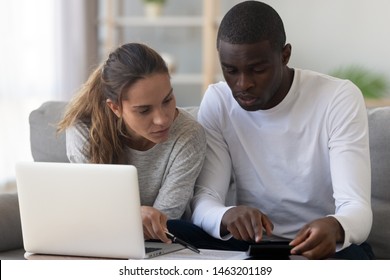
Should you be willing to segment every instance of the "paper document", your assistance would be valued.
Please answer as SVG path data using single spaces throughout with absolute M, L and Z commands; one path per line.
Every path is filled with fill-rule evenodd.
M 242 260 L 248 258 L 248 256 L 245 251 L 232 251 L 216 250 L 200 249 L 201 254 L 195 253 L 188 249 L 184 249 L 179 251 L 164 255 L 159 256 L 151 259 L 152 260 L 158 259 L 169 260 Z

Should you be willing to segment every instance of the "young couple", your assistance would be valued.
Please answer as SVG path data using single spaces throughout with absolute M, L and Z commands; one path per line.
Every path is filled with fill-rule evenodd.
M 221 22 L 217 37 L 217 49 L 225 81 L 210 85 L 201 103 L 197 121 L 177 106 L 167 67 L 160 55 L 146 45 L 135 43 L 126 44 L 113 51 L 103 65 L 97 69 L 70 103 L 64 118 L 59 125 L 59 130 L 66 130 L 67 153 L 70 161 L 109 164 L 132 164 L 138 168 L 145 239 L 158 239 L 164 242 L 170 242 L 164 232 L 168 230 L 201 248 L 246 250 L 249 243 L 258 242 L 266 235 L 289 239 L 293 248 L 290 252 L 312 259 L 334 258 L 367 259 L 374 258 L 370 248 L 365 241 L 371 229 L 372 215 L 370 200 L 370 166 L 367 117 L 363 98 L 358 88 L 349 81 L 341 80 L 311 71 L 290 68 L 288 64 L 292 48 L 286 41 L 283 23 L 277 12 L 269 5 L 256 1 L 244 1 L 231 8 Z M 232 176 L 236 186 L 236 206 L 225 206 L 225 201 Z M 181 220 L 187 206 L 191 207 L 191 221 Z

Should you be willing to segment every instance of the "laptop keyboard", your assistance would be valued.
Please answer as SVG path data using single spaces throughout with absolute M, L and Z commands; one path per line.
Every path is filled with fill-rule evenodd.
M 145 247 L 145 252 L 148 253 L 156 251 L 161 249 L 162 248 L 149 247 Z

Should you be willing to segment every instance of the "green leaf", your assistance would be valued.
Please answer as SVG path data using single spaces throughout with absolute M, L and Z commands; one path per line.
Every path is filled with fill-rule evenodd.
M 330 72 L 330 75 L 336 77 L 343 79 L 347 79 L 353 82 L 362 92 L 365 98 L 371 98 L 375 99 L 384 97 L 388 92 L 390 88 L 389 82 L 384 75 L 375 72 L 358 65 L 349 65 L 351 66 L 341 67 Z

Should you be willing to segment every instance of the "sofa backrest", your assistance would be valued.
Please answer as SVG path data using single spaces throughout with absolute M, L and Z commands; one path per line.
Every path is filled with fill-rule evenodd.
M 44 103 L 38 108 L 32 111 L 29 116 L 30 132 L 30 144 L 32 156 L 34 161 L 47 162 L 69 162 L 66 153 L 66 144 L 65 133 L 57 133 L 57 125 L 63 116 L 67 102 L 61 101 L 49 101 Z M 195 118 L 197 115 L 198 107 L 187 107 L 183 108 Z
M 390 259 L 390 223 L 388 223 L 390 216 L 390 107 L 367 108 L 369 125 L 370 145 L 372 176 L 372 198 L 373 220 L 373 226 L 368 240 L 372 247 L 377 258 L 382 259 Z M 33 158 L 36 161 L 67 162 L 64 133 L 56 134 L 56 125 L 63 114 L 66 103 L 57 101 L 51 101 L 43 104 L 37 109 L 30 113 L 30 130 L 31 150 Z M 192 115 L 196 117 L 197 111 L 196 107 L 186 108 Z M 230 202 L 235 199 L 229 198 Z
M 30 144 L 32 156 L 34 161 L 51 162 L 69 162 L 69 161 L 66 155 L 66 150 L 65 133 L 58 134 L 56 126 L 62 117 L 67 103 L 59 101 L 49 101 L 44 103 L 38 108 L 32 111 L 29 116 L 30 132 Z
M 368 241 L 372 247 L 377 258 L 380 259 L 390 259 L 390 172 L 390 107 L 380 107 L 376 108 L 369 108 L 368 110 L 369 131 L 370 141 L 370 149 L 372 177 L 372 191 L 373 226 Z

